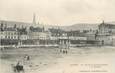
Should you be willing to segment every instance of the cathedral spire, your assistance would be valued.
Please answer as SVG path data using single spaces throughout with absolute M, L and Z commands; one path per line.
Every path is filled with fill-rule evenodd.
M 36 24 L 36 16 L 34 12 L 33 17 L 33 24 Z
M 102 23 L 104 24 L 105 23 L 103 19 Z

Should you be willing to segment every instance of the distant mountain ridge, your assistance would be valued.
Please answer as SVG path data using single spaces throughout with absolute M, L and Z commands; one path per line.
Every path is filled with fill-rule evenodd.
M 61 28 L 67 31 L 70 30 L 88 30 L 93 29 L 94 30 L 98 29 L 98 24 L 76 24 L 69 26 Z
M 94 23 L 90 24 L 86 23 L 78 23 L 80 24 L 75 24 L 68 26 L 57 26 L 49 25 L 47 26 L 46 24 L 46 28 L 54 28 L 58 29 L 59 28 L 64 30 L 67 31 L 74 30 L 72 31 L 79 30 L 88 30 L 92 29 L 93 30 L 97 30 L 98 29 L 98 25 L 102 24 L 100 23 Z M 115 25 L 115 22 L 104 22 L 106 23 Z
M 53 25 L 49 25 L 35 24 L 38 26 L 42 26 L 40 27 L 44 26 L 46 30 L 50 28 L 54 28 L 58 29 L 59 28 L 64 30 L 67 31 L 74 30 L 72 31 L 77 30 L 88 30 L 92 29 L 93 30 L 97 30 L 98 29 L 98 25 L 102 23 L 87 24 L 89 23 L 78 23 L 80 24 L 75 24 L 68 26 L 59 26 Z M 21 22 L 14 21 L 10 21 L 0 20 L 0 23 L 4 22 L 3 23 L 8 25 L 8 26 L 17 24 L 17 27 L 21 27 L 22 25 L 26 27 L 27 26 L 33 26 L 31 25 L 35 26 L 31 23 Z M 110 24 L 115 24 L 115 21 L 111 21 L 113 22 L 104 22 Z
M 26 26 L 30 26 L 32 23 L 21 22 L 13 21 L 0 20 L 0 23 L 2 23 L 10 27 L 11 26 L 15 25 L 15 23 L 17 27 L 21 27 L 22 25 L 26 27 Z
M 69 31 L 74 30 L 72 31 L 79 30 L 88 30 L 92 29 L 93 30 L 97 30 L 98 29 L 98 25 L 100 24 L 87 24 L 83 23 L 85 24 L 76 24 L 68 26 L 56 26 L 50 25 L 46 26 L 46 29 L 50 28 L 54 28 L 59 29 L 57 28 L 67 31 Z
M 115 21 L 111 21 L 113 22 L 105 22 L 109 24 L 114 24 L 115 26 Z

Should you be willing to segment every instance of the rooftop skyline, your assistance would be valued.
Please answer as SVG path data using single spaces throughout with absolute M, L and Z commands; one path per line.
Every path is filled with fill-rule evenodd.
M 114 21 L 115 17 L 115 0 L 81 0 L 83 1 L 79 0 L 0 0 L 0 20 L 16 21 L 27 22 L 32 22 L 33 18 L 33 15 L 35 12 L 36 16 L 36 21 L 42 24 L 57 25 L 71 25 L 77 23 L 99 23 L 103 21 L 101 20 L 105 20 L 105 22 L 109 22 Z

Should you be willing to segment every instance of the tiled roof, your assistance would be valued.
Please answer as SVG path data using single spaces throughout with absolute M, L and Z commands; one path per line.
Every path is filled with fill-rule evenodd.
M 51 28 L 51 29 L 48 30 L 52 33 L 65 33 L 65 31 L 64 30 Z
M 10 28 L 5 28 L 4 31 L 16 31 L 16 29 L 14 28 L 8 27 Z
M 27 34 L 26 28 L 22 28 L 17 30 L 19 31 L 18 32 L 22 35 L 23 34 Z
M 100 27 L 101 26 L 105 26 L 111 29 L 115 29 L 115 24 L 103 23 L 98 26 Z
M 44 30 L 42 28 L 36 27 L 32 27 L 31 25 L 30 30 L 30 31 L 35 32 L 42 32 Z

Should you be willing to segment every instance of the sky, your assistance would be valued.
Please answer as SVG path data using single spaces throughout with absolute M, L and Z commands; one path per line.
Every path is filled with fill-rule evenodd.
M 16 21 L 23 22 L 32 22 L 33 15 L 35 12 L 36 16 L 36 19 L 37 23 L 49 25 L 70 25 L 80 23 L 99 23 L 103 21 L 101 20 L 105 20 L 105 22 L 108 22 L 115 21 L 115 0 L 0 0 L 0 20 Z

